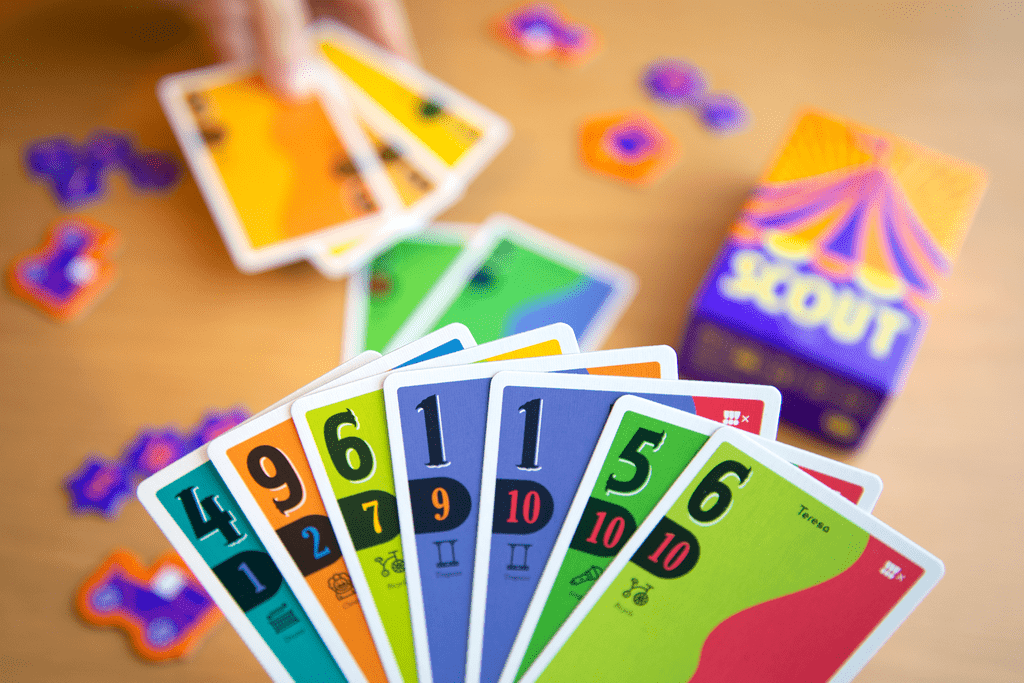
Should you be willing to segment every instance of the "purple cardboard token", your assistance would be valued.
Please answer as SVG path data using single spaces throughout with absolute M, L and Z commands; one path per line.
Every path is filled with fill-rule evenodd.
M 123 450 L 119 463 L 121 467 L 132 475 L 146 478 L 182 457 L 186 454 L 186 438 L 176 429 L 172 427 L 157 429 L 143 429 L 137 435 Z
M 77 145 L 63 137 L 55 137 L 38 141 L 29 147 L 26 154 L 26 165 L 35 175 L 50 176 L 57 174 L 70 176 L 80 157 L 80 151 Z
M 675 106 L 696 106 L 706 89 L 706 78 L 699 68 L 682 60 L 663 59 L 651 65 L 642 79 L 649 95 L 653 98 Z
M 124 166 L 133 185 L 140 189 L 164 190 L 174 185 L 179 175 L 179 168 L 171 155 L 163 152 L 141 152 L 129 156 L 124 162 Z
M 227 410 L 210 410 L 190 433 L 186 445 L 186 453 L 190 452 L 243 422 L 249 417 L 249 411 L 240 405 Z
M 102 178 L 97 169 L 83 162 L 83 150 L 64 137 L 55 137 L 40 141 L 30 146 L 26 154 L 26 164 L 33 174 L 47 180 L 60 203 L 66 206 L 71 206 L 85 203 L 94 199 L 101 195 L 103 190 Z
M 734 96 L 728 93 L 711 93 L 702 98 L 698 105 L 699 113 L 701 120 L 706 127 L 721 133 L 735 132 L 746 125 L 748 118 L 746 107 Z
M 109 519 L 115 517 L 131 495 L 131 483 L 127 472 L 117 464 L 98 456 L 93 455 L 88 457 L 77 471 L 66 480 L 65 487 L 69 494 L 71 510 L 77 513 L 95 512 Z
M 123 165 L 135 154 L 133 145 L 129 137 L 125 134 L 114 131 L 100 130 L 93 133 L 85 145 L 84 152 L 85 163 L 96 168 L 101 171 L 114 166 Z

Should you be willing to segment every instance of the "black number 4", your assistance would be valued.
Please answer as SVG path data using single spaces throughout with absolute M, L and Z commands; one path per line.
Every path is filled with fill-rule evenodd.
M 235 519 L 231 512 L 225 510 L 220 506 L 217 495 L 208 496 L 200 501 L 196 492 L 198 487 L 190 487 L 178 493 L 176 497 L 182 504 L 197 540 L 202 541 L 219 531 L 223 534 L 227 546 L 234 545 L 245 538 L 246 534 L 240 533 L 235 525 Z

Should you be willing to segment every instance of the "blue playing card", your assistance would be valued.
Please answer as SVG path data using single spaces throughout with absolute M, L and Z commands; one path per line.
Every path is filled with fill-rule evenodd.
M 604 376 L 575 376 L 549 377 L 515 372 L 509 381 L 503 373 L 492 383 L 481 491 L 481 510 L 494 509 L 487 525 L 480 522 L 474 583 L 467 681 L 498 682 L 556 538 L 614 403 L 623 394 L 633 394 L 718 421 L 735 413 L 749 416 L 743 427 L 774 439 L 781 397 L 773 387 L 702 382 L 670 381 Z
M 487 408 L 490 377 L 500 370 L 579 371 L 601 368 L 621 374 L 650 374 L 653 365 L 658 376 L 675 376 L 671 350 L 666 347 L 642 348 L 496 362 L 452 368 L 394 373 L 383 382 L 401 529 L 413 528 L 414 534 L 401 534 L 417 660 L 429 662 L 434 682 L 464 680 L 466 655 Z

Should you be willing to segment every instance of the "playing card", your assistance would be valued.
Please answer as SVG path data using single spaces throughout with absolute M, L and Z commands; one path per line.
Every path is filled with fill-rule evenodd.
M 136 490 L 139 500 L 273 680 L 286 682 L 309 680 L 366 681 L 344 643 L 336 639 L 323 640 L 240 508 L 210 462 L 204 445 L 143 481 Z M 379 354 L 368 352 L 330 372 L 264 411 L 261 415 L 290 402 L 297 396 L 371 362 Z
M 409 235 L 419 232 L 436 216 L 459 200 L 464 192 L 461 179 L 407 132 L 393 130 L 385 132 L 386 125 L 381 121 L 386 115 L 371 106 L 357 107 L 360 101 L 355 101 L 359 121 L 389 179 L 396 190 L 402 207 L 401 213 L 390 220 L 385 229 L 378 230 L 363 239 L 341 243 L 310 257 L 310 261 L 326 276 L 334 278 L 345 276 L 364 266 L 367 260 Z
M 864 492 L 878 477 L 817 455 L 773 442 L 780 404 L 776 388 L 752 385 L 683 381 L 670 382 L 607 377 L 550 376 L 527 373 L 501 373 L 493 379 L 491 405 L 516 404 L 539 399 L 549 412 L 563 406 L 572 413 L 575 426 L 569 451 L 561 451 L 565 456 L 592 453 L 581 480 L 526 611 L 499 680 L 511 683 L 529 666 L 635 530 L 711 434 L 727 419 L 766 435 L 754 437 L 767 448 L 793 454 L 796 462 L 813 476 L 834 483 L 833 489 Z M 620 441 L 610 441 L 615 432 L 606 427 L 607 417 L 617 399 L 628 393 L 696 415 L 677 417 L 675 426 L 649 418 L 642 428 L 620 431 Z M 878 496 L 869 494 L 863 507 L 869 510 Z M 745 421 L 740 417 L 752 414 L 758 419 Z M 852 498 L 856 504 L 863 496 Z
M 871 512 L 882 492 L 883 482 L 878 475 L 790 445 L 752 435 L 753 440 L 763 447 L 801 469 L 865 511 Z
M 723 427 L 710 438 L 610 565 L 524 676 L 522 681 L 617 681 L 638 679 L 688 681 L 770 681 L 849 682 L 941 577 L 944 568 L 938 559 L 803 472 L 769 452 L 734 428 Z M 617 432 L 635 430 L 634 414 L 673 423 L 673 410 L 628 396 L 618 403 L 608 423 Z
M 719 420 L 730 419 L 752 431 L 775 437 L 781 397 L 775 387 L 701 382 L 643 380 L 609 377 L 538 377 L 519 372 L 512 378 L 499 377 L 491 385 L 480 509 L 494 512 L 480 517 L 475 560 L 472 615 L 467 660 L 468 681 L 498 681 L 543 570 L 592 455 L 613 403 L 623 394 L 642 392 L 679 408 Z M 530 522 L 527 513 L 536 509 L 541 512 Z
M 276 98 L 249 66 L 225 65 L 171 75 L 161 80 L 157 93 L 183 153 L 237 267 L 244 272 L 255 272 L 305 258 L 345 241 L 359 239 L 384 225 L 400 208 L 399 198 L 360 128 L 337 80 L 328 74 L 325 66 L 312 63 L 306 71 L 309 98 L 290 103 Z
M 385 667 L 390 659 L 395 662 L 402 680 L 417 681 L 417 665 L 412 639 L 408 599 L 404 581 L 405 567 L 401 546 L 382 389 L 386 373 L 310 395 L 293 402 L 291 413 L 329 519 L 347 562 L 349 573 Z M 539 353 L 558 353 L 563 345 L 575 352 L 577 348 L 571 331 L 566 325 L 555 325 L 475 348 L 471 360 L 467 360 L 466 352 L 451 354 L 446 362 L 436 358 L 431 362 L 455 364 L 494 358 L 483 353 L 514 354 L 533 350 Z M 522 345 L 520 351 L 510 348 L 515 341 Z M 378 360 L 377 365 L 393 357 L 393 353 Z M 390 369 L 410 364 L 392 364 Z
M 311 35 L 327 62 L 344 77 L 348 92 L 360 107 L 375 107 L 386 114 L 387 130 L 403 131 L 412 135 L 467 185 L 506 144 L 512 131 L 504 119 L 410 63 L 383 49 L 345 26 L 330 20 L 320 20 L 313 25 Z
M 386 643 L 386 638 L 378 623 L 375 637 L 356 598 L 349 573 L 291 417 L 290 400 L 220 437 L 210 444 L 209 457 L 289 585 L 326 642 L 341 639 L 345 644 L 368 681 L 398 680 L 400 676 L 396 660 L 385 647 L 379 655 L 374 643 L 374 637 Z M 323 384 L 322 389 L 361 379 L 419 358 L 429 358 L 436 350 L 472 343 L 463 326 L 454 326 L 416 342 L 386 357 L 371 352 L 369 361 L 358 370 Z
M 432 681 L 464 680 L 482 459 L 491 377 L 502 370 L 525 369 L 554 372 L 575 371 L 647 376 L 676 376 L 675 354 L 670 347 L 661 346 L 494 362 L 396 373 L 384 380 L 383 386 L 399 522 L 404 531 L 401 540 L 417 661 L 421 671 L 429 668 Z M 421 673 L 420 680 L 429 680 Z
M 505 215 L 495 214 L 486 221 L 482 229 L 441 278 L 391 341 L 391 345 L 398 345 L 454 320 L 464 322 L 479 341 L 483 342 L 551 322 L 563 321 L 573 328 L 583 350 L 597 348 L 631 299 L 636 289 L 636 278 L 632 273 Z
M 345 310 L 344 357 L 350 357 L 364 349 L 383 350 L 405 320 L 413 311 L 434 283 L 463 249 L 472 227 L 468 224 L 448 223 L 435 223 L 422 232 L 406 237 L 373 259 L 371 263 L 354 272 L 348 280 Z

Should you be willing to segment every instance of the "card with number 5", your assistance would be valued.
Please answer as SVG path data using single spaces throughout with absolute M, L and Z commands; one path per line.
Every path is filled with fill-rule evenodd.
M 939 580 L 944 568 L 936 557 L 733 428 L 723 427 L 701 449 L 522 678 L 523 682 L 655 680 L 696 681 L 800 681 L 806 683 L 849 682 Z M 636 415 L 672 424 L 680 416 L 675 410 L 634 397 L 619 400 L 608 422 L 613 431 L 636 429 Z

